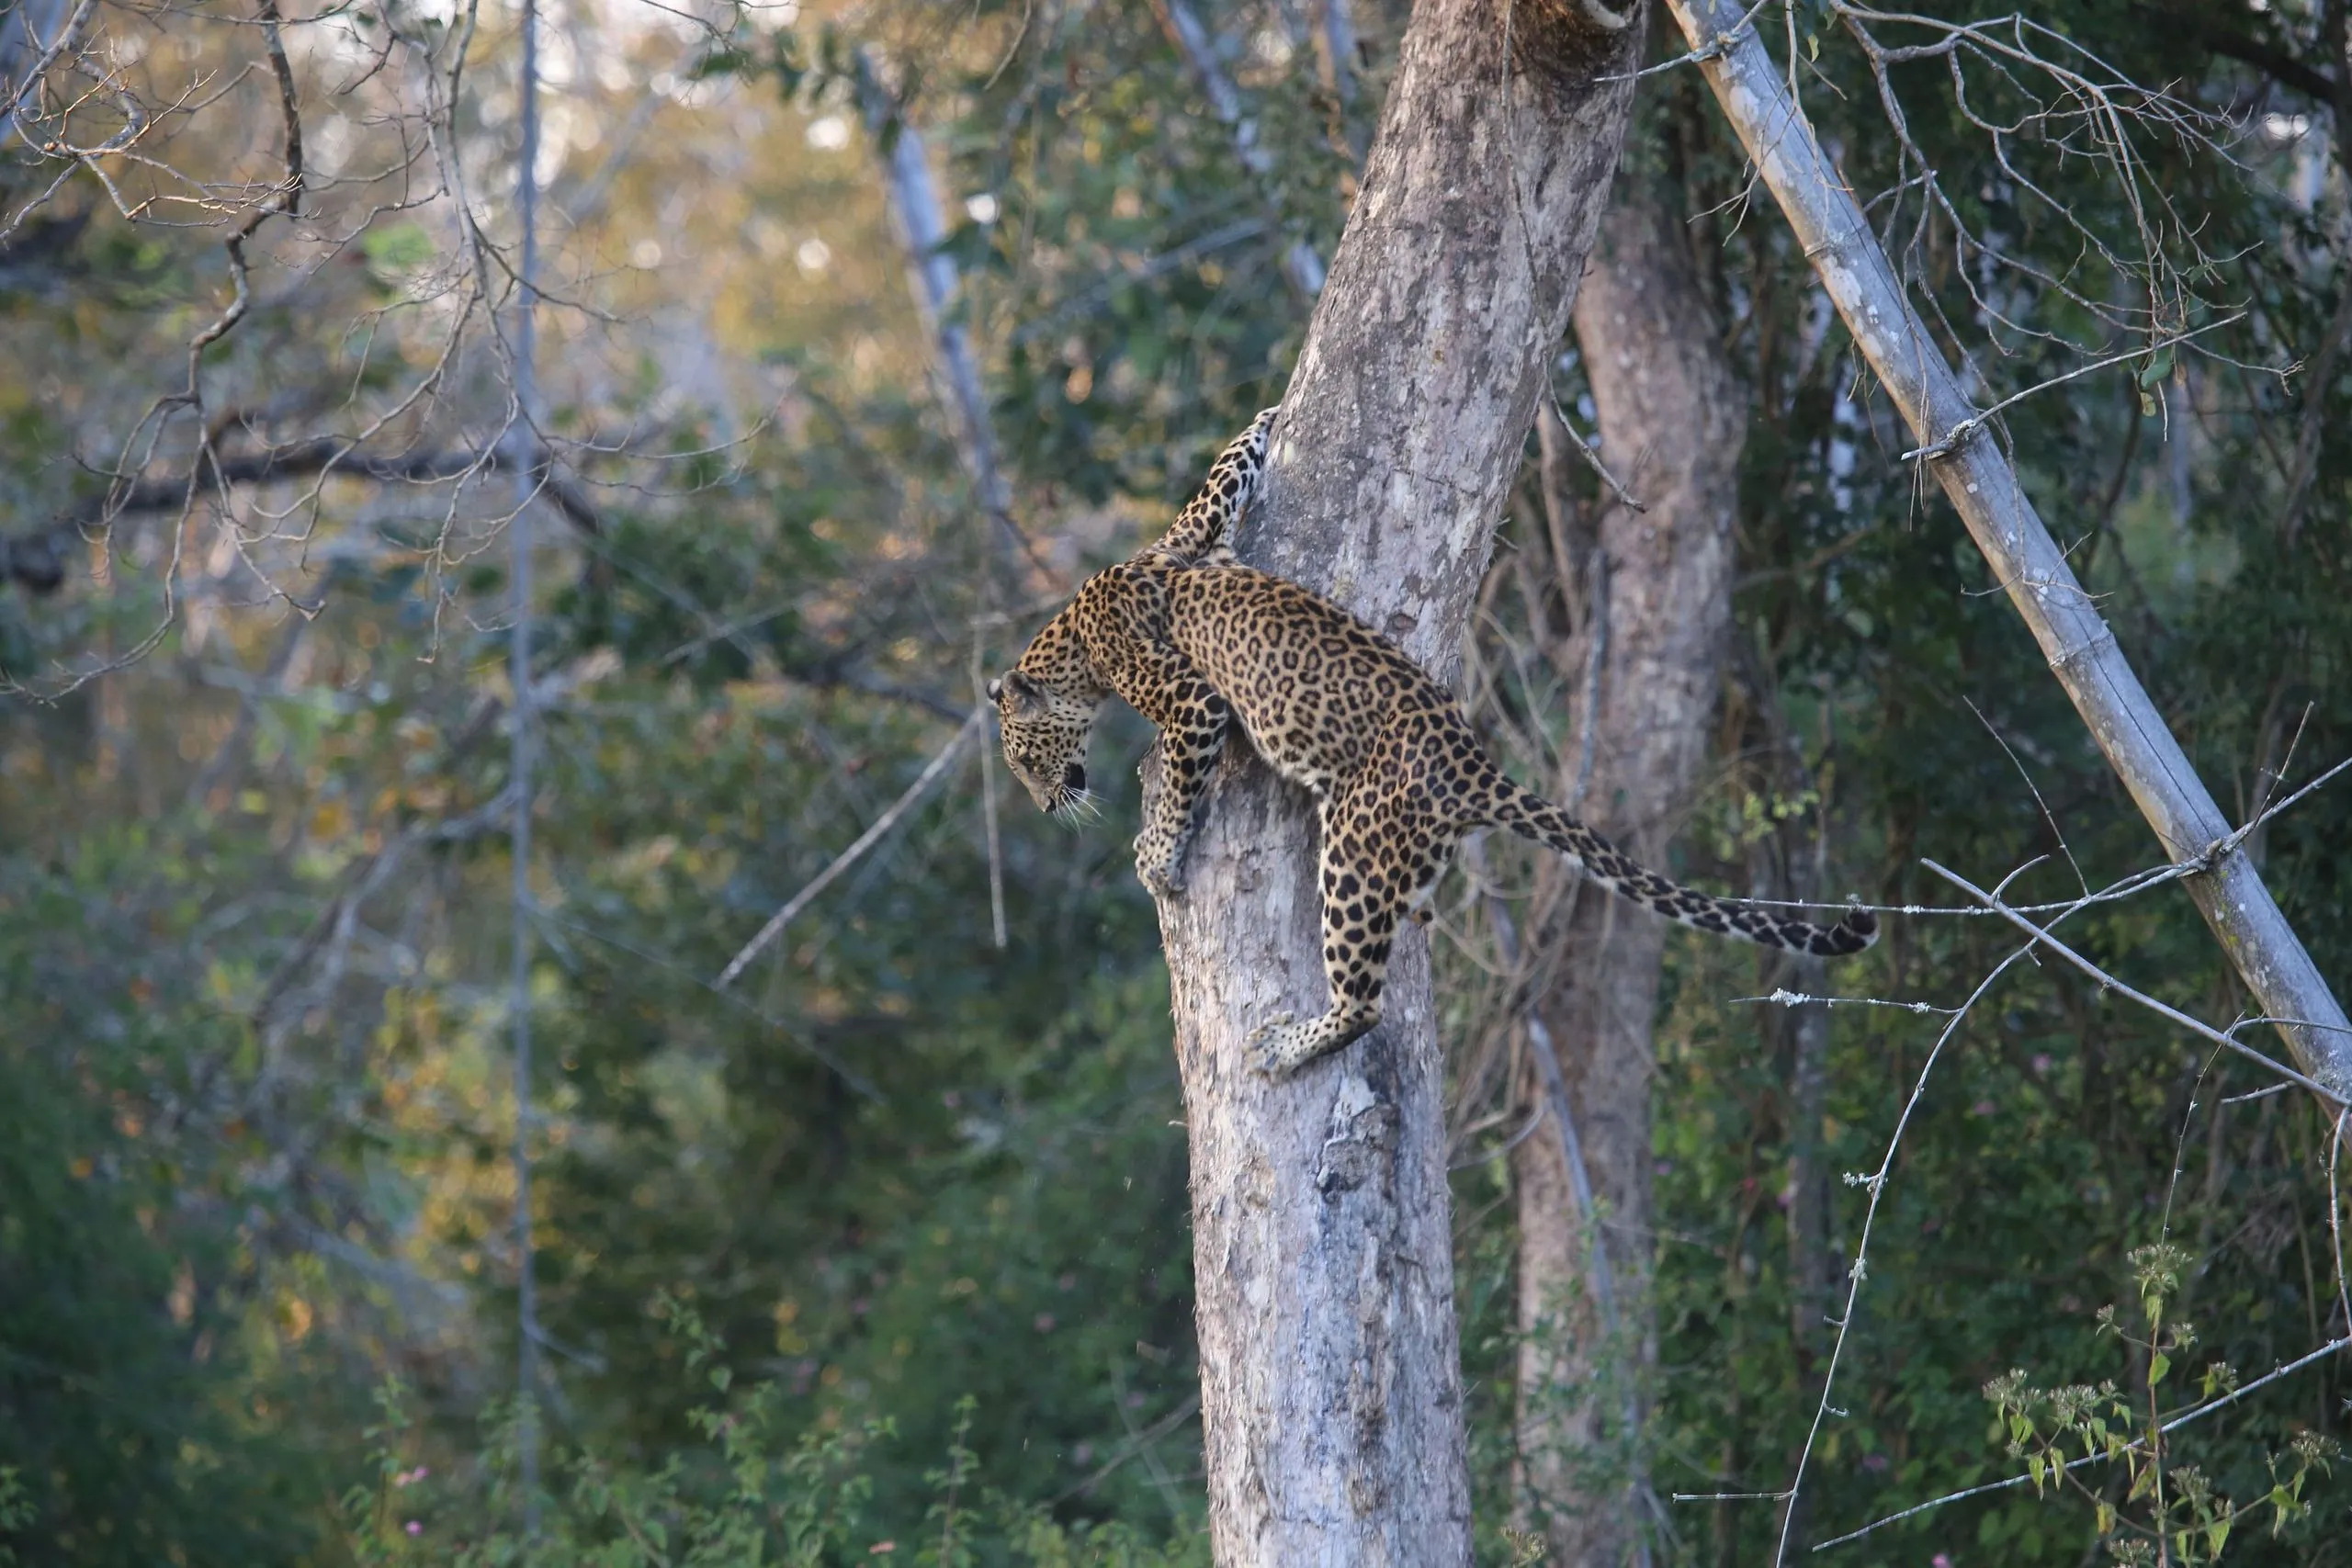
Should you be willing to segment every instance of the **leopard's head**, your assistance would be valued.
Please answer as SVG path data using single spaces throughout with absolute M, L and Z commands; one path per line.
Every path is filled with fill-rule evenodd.
M 1086 787 L 1085 754 L 1088 737 L 1102 698 L 1091 693 L 1080 694 L 1039 679 L 1017 667 L 989 685 L 989 694 L 998 706 L 1006 763 L 1042 812 L 1052 814 L 1083 807 L 1091 799 Z

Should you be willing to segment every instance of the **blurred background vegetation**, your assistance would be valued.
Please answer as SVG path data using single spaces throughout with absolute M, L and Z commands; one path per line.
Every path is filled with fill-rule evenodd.
M 1124 554 L 1166 521 L 1223 439 L 1279 395 L 1310 308 L 1284 258 L 1302 243 L 1328 257 L 1344 222 L 1406 9 L 1342 0 L 1203 7 L 1234 89 L 1271 156 L 1244 158 L 1164 6 L 1137 0 L 686 6 L 584 0 L 547 13 L 540 377 L 561 492 L 539 501 L 538 787 L 531 1006 L 544 1418 L 551 1449 L 538 1561 L 1204 1562 L 1182 1108 L 1152 910 L 1128 867 L 1135 766 L 1148 732 L 1127 715 L 1098 743 L 1106 818 L 1072 833 L 1039 818 L 968 751 L 723 995 L 709 982 L 758 926 L 889 806 L 948 741 L 995 669 L 1089 567 Z M 0 1554 L 28 1564 L 514 1561 L 523 1529 L 514 1431 L 504 424 L 515 16 L 405 0 L 326 7 L 282 18 L 304 124 L 307 199 L 251 243 L 251 311 L 200 356 L 203 404 L 157 409 L 232 276 L 220 241 L 266 197 L 283 129 L 256 13 L 235 5 L 90 7 L 85 141 L 128 82 L 159 110 L 154 164 L 58 161 L 28 138 L 0 152 Z M 1734 892 L 1826 857 L 1826 886 L 1891 904 L 1951 902 L 1921 857 L 1997 878 L 2035 855 L 2018 897 L 2062 898 L 2157 857 L 1954 516 L 1895 457 L 1909 445 L 1687 71 L 1646 79 L 1626 175 L 1667 182 L 1689 227 L 1750 402 L 1736 637 L 1711 780 L 1683 835 L 1679 874 Z M 2008 439 L 2044 512 L 2216 794 L 2238 818 L 2352 750 L 2352 191 L 2339 120 L 2345 8 L 2332 0 L 2065 0 L 2028 9 L 2213 117 L 2224 153 L 2154 144 L 2154 174 L 2196 226 L 2200 291 L 2244 319 L 2162 364 L 2145 359 L 2042 393 L 2012 417 Z M 2036 1382 L 2131 1381 L 2134 1352 L 2098 1325 L 2135 1290 L 2128 1255 L 2165 1235 L 2185 1247 L 2195 1364 L 2250 1378 L 2346 1332 L 2327 1122 L 2297 1097 L 2056 967 L 2018 966 L 1945 1050 L 1894 1171 L 1803 1537 L 2018 1471 L 1984 1384 L 2022 1368 Z M 1836 1172 L 1874 1167 L 1939 1020 L 1867 1007 L 1835 1013 L 1816 1124 L 1793 1096 L 1787 1017 L 1748 951 L 1679 937 L 1659 1028 L 1657 1414 L 1645 1445 L 1661 1495 L 1781 1486 L 1813 1416 L 1826 1342 L 1795 1251 L 1792 1152 Z M 1901 68 L 1950 193 L 2024 265 L 1974 278 L 1931 228 L 1914 254 L 1993 396 L 2058 375 L 2097 328 L 2054 282 L 2080 284 L 2080 237 L 2034 220 L 1929 62 Z M 1500 1156 L 1520 1118 L 1466 1113 L 1455 1156 L 1460 1296 L 1484 1540 L 1506 1562 L 1511 1512 L 1511 1211 Z M 910 130 L 925 137 L 1025 561 L 1007 574 L 889 221 L 885 159 Z M 2090 1507 L 2027 1488 L 1905 1520 L 1823 1561 L 1950 1565 L 2093 1562 Z M 2299 805 L 2256 840 L 2273 888 L 2326 974 L 2352 979 L 2352 788 Z M 2084 949 L 2210 1020 L 2246 1010 L 2226 964 L 2177 889 L 2107 908 L 2079 924 Z M 2257 1497 L 2301 1434 L 2341 1434 L 2348 1380 L 2324 1360 L 2185 1438 L 2184 1454 L 2233 1497 Z M 2008 950 L 1986 922 L 1918 916 L 1837 981 L 1848 994 L 1956 1005 Z M 1817 6 L 1792 8 L 1810 107 L 1860 189 L 1914 175 L 1882 132 L 1874 88 Z M 1658 1561 L 1769 1562 L 1780 1520 L 1770 1503 L 1668 1504 Z M 2248 1527 L 2233 1559 L 2352 1562 L 2352 1476 L 2314 1475 L 2315 1508 L 2279 1535 Z M 1451 1038 L 1481 1035 L 1498 1001 L 1475 902 L 1457 884 L 1442 927 Z M 2053 160 L 2055 191 L 2088 225 L 2120 234 L 2131 219 L 2095 164 Z M 1499 739 L 1566 728 L 1528 682 L 1493 682 Z M 63 7 L 0 5 L 10 84 Z M 999 791 L 1005 941 L 994 940 L 983 779 Z M 1479 639 L 1506 666 L 1521 626 L 1494 594 Z M 1829 1193 L 1833 1256 L 1854 1245 L 1862 1194 Z M 372 462 L 293 459 L 325 437 Z M 861 105 L 857 50 L 893 107 Z

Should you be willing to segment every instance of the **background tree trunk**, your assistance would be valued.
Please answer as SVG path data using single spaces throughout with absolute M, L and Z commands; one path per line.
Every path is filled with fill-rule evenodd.
M 1471 1537 L 1441 1095 L 1427 951 L 1416 930 L 1397 944 L 1382 1028 L 1351 1048 L 1276 1086 L 1246 1070 L 1241 1050 L 1250 1030 L 1281 1010 L 1307 1016 L 1324 1008 L 1308 803 L 1236 748 L 1207 806 L 1185 893 L 1161 907 L 1189 1125 L 1207 1482 L 1216 1557 L 1225 1564 L 1467 1564 Z M 1454 673 L 1463 626 L 1601 211 L 1627 119 L 1639 28 L 1578 0 L 1425 0 L 1415 14 L 1363 184 L 1275 429 L 1265 503 L 1243 543 L 1248 558 L 1344 603 L 1443 679 Z
M 1703 759 L 1727 643 L 1743 404 L 1701 288 L 1680 212 L 1667 186 L 1629 175 L 1607 220 L 1573 315 L 1611 469 L 1648 510 L 1607 505 L 1593 547 L 1599 560 L 1560 562 L 1568 604 L 1586 604 L 1589 571 L 1604 571 L 1606 610 L 1583 629 L 1579 666 L 1601 637 L 1598 703 L 1577 721 L 1590 728 L 1592 766 L 1580 813 L 1647 864 L 1658 865 Z M 1616 1288 L 1616 1343 L 1611 1341 L 1588 1279 L 1591 1238 L 1574 1201 L 1561 1138 L 1530 1136 L 1513 1151 L 1519 1221 L 1520 1443 L 1525 1506 L 1561 1564 L 1620 1564 L 1640 1554 L 1638 1435 L 1623 1429 L 1656 1350 L 1650 1307 L 1652 1028 L 1666 924 L 1593 890 L 1578 889 L 1546 935 L 1560 950 L 1539 1011 L 1558 1050 Z M 1543 1103 L 1532 1067 L 1524 1101 Z M 1572 776 L 1558 786 L 1562 799 L 1577 794 Z

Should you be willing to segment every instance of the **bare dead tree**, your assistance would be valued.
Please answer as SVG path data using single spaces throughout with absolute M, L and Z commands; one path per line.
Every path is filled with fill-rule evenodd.
M 1426 944 L 1408 933 L 1390 971 L 1385 1022 L 1366 1041 L 1280 1085 L 1245 1068 L 1246 1036 L 1277 1011 L 1319 1009 L 1324 998 L 1310 820 L 1301 798 L 1237 755 L 1208 805 L 1186 892 L 1162 905 L 1192 1154 L 1198 1326 L 1213 1542 L 1220 1562 L 1467 1563 L 1470 1527 L 1438 1064 Z M 1363 182 L 1277 425 L 1263 512 L 1243 543 L 1255 564 L 1335 596 L 1434 671 L 1450 674 L 1491 537 L 1598 223 L 1627 118 L 1636 19 L 1596 5 L 1524 6 L 1500 0 L 1429 0 L 1415 12 Z
M 1183 57 L 1208 100 L 1213 113 L 1230 133 L 1238 158 L 1254 179 L 1268 180 L 1274 167 L 1271 152 L 1261 142 L 1257 120 L 1244 107 L 1240 93 L 1224 67 L 1216 41 L 1187 0 L 1153 0 L 1154 9 L 1167 36 Z M 1301 296 L 1311 300 L 1322 288 L 1328 273 L 1322 256 L 1304 239 L 1293 241 L 1283 253 L 1282 268 L 1286 281 Z
M 1742 7 L 1724 0 L 1669 0 L 1707 82 L 1796 234 L 1860 350 L 1920 442 L 1916 456 L 1939 480 L 2098 744 L 2176 864 L 2193 871 L 2183 885 L 2239 974 L 2308 1075 L 2339 1093 L 2352 1091 L 2352 1025 L 2267 888 L 2024 491 L 1993 430 L 1993 416 L 2017 399 L 1983 410 L 1970 399 L 1860 206 L 1827 158 Z M 2031 61 L 1999 55 L 2020 68 L 2039 61 L 2123 181 L 2139 179 L 2128 119 L 2125 88 L 2036 54 Z M 1942 25 L 1921 50 L 1955 62 L 1970 49 L 2007 49 L 2000 30 Z M 2180 328 L 2179 301 L 2161 287 L 2169 271 L 2154 262 L 2145 325 L 2159 334 Z M 1832 0 L 1882 61 L 1895 55 L 1866 32 L 1881 14 Z M 2141 229 L 2159 253 L 2172 235 L 2152 208 Z
M 1024 575 L 1022 562 L 1027 547 L 1012 513 L 1011 497 L 967 326 L 957 312 L 961 288 L 955 259 L 944 251 L 948 231 L 924 139 L 886 87 L 870 51 L 861 50 L 856 56 L 856 93 L 866 129 L 882 160 L 892 222 L 905 249 L 910 289 L 934 352 L 934 373 L 956 421 L 956 444 L 982 509 L 988 514 L 994 557 L 1008 590 L 1019 588 Z

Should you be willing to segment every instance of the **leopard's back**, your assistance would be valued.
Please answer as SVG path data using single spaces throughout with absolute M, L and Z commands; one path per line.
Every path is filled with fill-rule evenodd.
M 1364 768 L 1380 736 L 1398 713 L 1450 707 L 1446 694 L 1401 651 L 1349 613 L 1295 583 L 1245 566 L 1221 566 L 1170 573 L 1166 580 L 1170 634 L 1175 644 L 1232 705 L 1260 752 L 1277 772 L 1317 792 L 1342 787 Z

